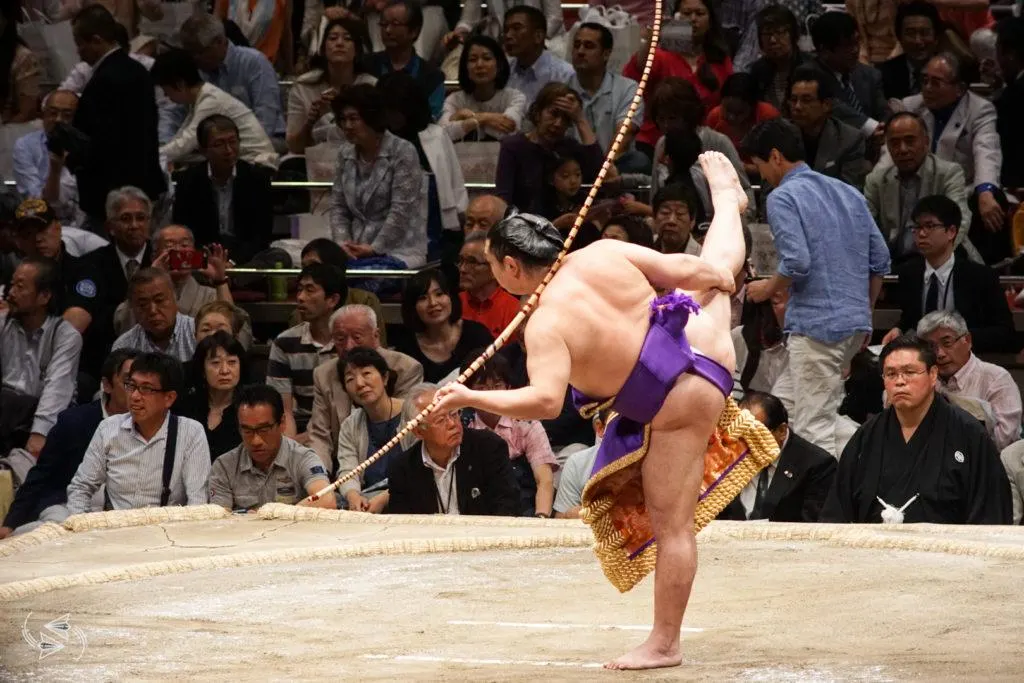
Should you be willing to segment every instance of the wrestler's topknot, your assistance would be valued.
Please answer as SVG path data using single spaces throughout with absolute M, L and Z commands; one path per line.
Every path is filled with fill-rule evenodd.
M 534 267 L 548 267 L 555 261 L 563 246 L 563 236 L 547 219 L 533 214 L 520 213 L 512 208 L 505 218 L 493 226 L 488 233 L 489 249 L 499 261 L 506 256 L 510 256 L 521 261 L 524 265 Z

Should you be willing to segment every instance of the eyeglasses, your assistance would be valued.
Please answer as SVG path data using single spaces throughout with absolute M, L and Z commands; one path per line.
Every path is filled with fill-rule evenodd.
M 280 425 L 275 424 L 265 424 L 254 427 L 242 426 L 239 427 L 240 432 L 243 437 L 251 438 L 258 435 L 262 438 L 266 437 L 275 429 Z
M 489 264 L 485 261 L 481 261 L 475 259 L 461 258 L 456 261 L 457 267 L 463 267 L 470 268 L 487 266 Z
M 133 222 L 147 222 L 151 217 L 146 212 L 130 213 L 126 212 L 118 215 L 117 220 L 122 223 Z
M 408 22 L 390 21 L 382 20 L 378 22 L 381 30 L 382 30 L 388 27 L 398 27 L 409 26 Z
M 125 381 L 123 384 L 124 389 L 130 397 L 136 390 L 142 395 L 146 397 L 160 393 L 167 393 L 162 388 L 158 388 L 147 385 L 139 385 L 131 381 Z
M 942 230 L 948 228 L 944 224 L 936 222 L 927 222 L 910 226 L 911 232 L 931 232 L 937 230 Z
M 947 337 L 942 338 L 933 343 L 935 344 L 943 349 L 948 349 L 952 348 L 955 344 L 966 336 L 966 333 L 957 336 L 953 338 Z
M 790 38 L 790 28 L 780 27 L 778 28 L 767 28 L 760 31 L 759 35 L 761 39 L 766 41 L 772 39 L 777 39 L 781 40 Z
M 955 81 L 945 79 L 922 74 L 920 81 L 921 80 L 922 87 L 929 86 L 940 87 L 950 85 L 956 85 Z
M 449 422 L 460 423 L 460 411 L 454 411 L 447 413 L 433 413 L 430 418 L 424 421 L 424 424 L 430 426 L 441 426 Z
M 895 369 L 886 370 L 882 374 L 884 381 L 889 382 L 893 382 L 898 380 L 901 378 L 909 381 L 910 380 L 916 377 L 927 373 L 927 369 L 919 370 L 915 369 L 904 368 L 899 370 Z

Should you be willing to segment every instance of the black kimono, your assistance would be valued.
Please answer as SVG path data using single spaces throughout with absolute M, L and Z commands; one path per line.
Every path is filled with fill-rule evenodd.
M 843 451 L 832 487 L 821 511 L 820 522 L 851 523 L 880 523 L 883 507 L 878 498 L 898 509 L 907 506 L 903 513 L 905 523 L 922 522 L 956 524 L 1010 524 L 1012 520 L 1011 497 L 1008 478 L 995 445 L 977 420 L 936 393 L 931 407 L 909 442 L 905 441 L 894 409 L 890 407 L 867 421 L 856 433 Z M 906 505 L 917 494 L 917 499 Z

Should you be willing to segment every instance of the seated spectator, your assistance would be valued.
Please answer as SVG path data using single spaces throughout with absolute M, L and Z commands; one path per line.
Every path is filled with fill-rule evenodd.
M 301 267 L 305 267 L 313 263 L 325 263 L 339 268 L 344 276 L 347 270 L 348 257 L 338 244 L 327 238 L 316 238 L 305 245 L 301 251 Z M 373 310 L 378 320 L 385 320 L 380 300 L 374 293 L 354 287 L 348 287 L 344 305 L 365 305 Z M 302 322 L 301 317 L 297 310 L 289 318 L 289 326 L 295 326 Z M 382 346 L 387 346 L 386 331 L 383 326 L 378 330 Z
M 500 40 L 503 34 L 503 5 L 486 3 L 481 0 L 466 0 L 462 4 L 462 12 L 453 31 L 443 37 L 442 42 L 445 49 L 451 51 L 461 42 L 464 46 L 472 35 L 481 34 Z M 560 0 L 531 0 L 530 6 L 539 8 L 546 18 L 547 36 L 551 40 L 565 33 L 564 16 Z M 653 10 L 646 10 L 648 14 Z
M 420 363 L 407 355 L 383 347 L 377 315 L 370 307 L 357 304 L 347 304 L 332 314 L 329 323 L 335 350 L 339 357 L 323 363 L 313 370 L 313 406 L 308 428 L 310 444 L 332 474 L 336 469 L 336 455 L 338 448 L 338 434 L 340 426 L 351 413 L 353 403 L 345 389 L 343 371 L 339 360 L 356 347 L 372 350 L 381 356 L 395 379 L 394 386 L 389 395 L 404 399 L 412 387 L 423 381 L 423 370 Z
M 26 198 L 42 198 L 50 204 L 63 222 L 70 225 L 77 223 L 78 195 L 77 182 L 66 164 L 67 152 L 55 153 L 50 150 L 51 143 L 50 139 L 58 128 L 57 139 L 73 121 L 79 98 L 75 93 L 65 90 L 55 90 L 44 97 L 42 103 L 42 130 L 32 132 L 18 139 L 14 144 L 12 152 L 13 175 L 19 192 Z
M 306 431 L 313 403 L 313 370 L 337 355 L 329 325 L 331 315 L 345 299 L 347 287 L 343 274 L 335 267 L 323 264 L 313 264 L 303 268 L 298 278 L 297 307 L 303 322 L 280 333 L 271 343 L 266 382 L 280 394 L 284 405 L 284 433 L 304 445 L 308 445 L 309 437 Z
M 240 158 L 239 128 L 230 117 L 214 114 L 199 121 L 195 131 L 199 150 L 207 163 L 194 165 L 178 175 L 173 208 L 173 221 L 191 229 L 199 246 L 223 244 L 238 263 L 247 263 L 259 252 L 269 248 L 272 237 L 273 218 L 272 169 Z
M 414 78 L 422 91 L 427 95 L 433 119 L 440 119 L 445 95 L 443 73 L 416 53 L 415 44 L 423 27 L 423 13 L 421 5 L 413 0 L 386 0 L 381 11 L 379 23 L 384 50 L 370 55 L 370 67 L 372 74 L 379 78 L 395 71 L 403 71 Z
M 7 310 L 0 313 L 0 378 L 3 384 L 0 399 L 0 457 L 6 456 L 12 448 L 23 448 L 37 459 L 59 414 L 68 406 L 74 397 L 82 339 L 72 325 L 59 316 L 56 301 L 59 291 L 59 277 L 56 262 L 43 258 L 26 258 L 16 269 L 6 296 Z
M 568 84 L 582 99 L 584 113 L 603 151 L 608 153 L 621 125 L 628 113 L 638 87 L 638 82 L 607 70 L 614 46 L 614 39 L 610 30 L 600 23 L 588 22 L 579 26 L 574 35 L 572 49 L 572 62 L 575 73 Z M 650 166 L 650 157 L 633 149 L 633 138 L 640 129 L 640 122 L 644 120 L 642 104 L 636 111 L 626 134 L 618 150 L 616 164 L 620 171 L 648 174 Z
M 367 71 L 365 60 L 368 40 L 364 24 L 354 18 L 347 17 L 329 20 L 324 28 L 322 41 L 317 52 L 310 61 L 310 70 L 296 78 L 288 93 L 287 140 L 289 152 L 302 155 L 307 147 L 329 141 L 340 142 L 342 138 L 331 109 L 331 101 L 347 86 L 363 84 L 374 85 L 378 79 Z
M 936 356 L 939 380 L 936 390 L 949 397 L 964 397 L 981 401 L 992 418 L 986 421 L 997 448 L 1001 450 L 1020 439 L 1022 407 L 1020 391 L 1009 372 L 1003 367 L 983 361 L 973 354 L 973 340 L 965 319 L 958 312 L 939 310 L 926 315 L 917 323 L 916 332 L 918 336 L 932 343 Z
M 339 477 L 348 474 L 392 439 L 401 427 L 403 400 L 394 396 L 396 377 L 380 354 L 370 348 L 354 347 L 338 360 L 337 372 L 341 374 L 345 392 L 354 408 L 349 416 L 341 423 L 337 438 L 336 470 Z M 397 444 L 354 479 L 340 485 L 339 492 L 345 499 L 349 510 L 376 513 L 382 512 L 388 504 L 387 476 L 390 463 L 400 456 L 403 449 L 401 444 Z
M 654 223 L 653 231 L 655 236 L 656 248 L 664 254 L 681 253 L 699 257 L 701 250 L 700 244 L 694 239 L 692 234 L 700 208 L 696 195 L 683 184 L 672 184 L 662 188 L 655 196 L 653 201 Z
M 705 151 L 717 151 L 725 155 L 733 165 L 747 195 L 749 207 L 757 206 L 739 153 L 728 137 L 704 125 L 706 109 L 699 96 L 697 89 L 687 80 L 677 77 L 668 77 L 662 82 L 647 102 L 647 114 L 657 125 L 656 132 L 664 133 L 654 146 L 651 185 L 652 197 L 666 182 L 669 172 L 665 164 L 667 138 L 671 136 L 679 138 L 695 133 L 700 139 L 700 148 Z
M 473 429 L 490 431 L 501 437 L 506 444 L 520 492 L 518 516 L 551 518 L 554 498 L 554 472 L 559 467 L 543 428 L 539 421 L 513 419 L 477 409 L 468 426 Z M 507 359 L 498 353 L 486 363 L 469 379 L 467 386 L 474 391 L 506 390 L 512 387 L 512 369 Z M 482 348 L 468 356 L 461 369 L 465 373 L 470 362 L 483 353 Z
M 508 206 L 504 199 L 495 195 L 485 195 L 476 195 L 469 202 L 466 209 L 463 229 L 466 236 L 475 231 L 481 231 L 486 232 L 504 217 Z
M 733 69 L 727 46 L 710 0 L 681 0 L 676 9 L 676 15 L 690 23 L 692 34 L 688 52 L 676 52 L 663 48 L 657 48 L 648 79 L 645 95 L 647 114 L 636 139 L 640 150 L 649 152 L 658 140 L 658 131 L 667 132 L 657 121 L 651 99 L 668 77 L 679 77 L 692 85 L 704 110 L 708 110 L 720 104 L 721 88 Z M 623 70 L 623 75 L 639 82 L 645 66 L 648 51 L 644 46 L 628 62 Z M 657 163 L 658 156 L 655 150 L 653 160 Z
M 0 118 L 3 124 L 23 123 L 37 118 L 40 89 L 41 71 L 36 55 L 19 38 L 18 27 L 23 19 L 20 10 L 20 3 L 5 3 L 0 10 L 2 25 L 0 29 L 0 44 L 4 45 L 3 55 L 0 59 L 0 74 L 3 74 L 3 87 L 0 93 Z
M 997 199 L 1002 157 L 996 123 L 996 111 L 991 102 L 969 91 L 963 67 L 959 59 L 950 53 L 942 53 L 929 60 L 923 71 L 921 94 L 908 97 L 903 100 L 904 108 L 921 116 L 927 126 L 932 150 L 939 158 L 960 164 L 963 168 L 968 188 L 972 188 L 977 200 L 979 215 L 988 231 L 997 232 L 1004 227 L 1005 214 Z
M 860 44 L 860 33 L 856 21 L 849 15 L 843 12 L 826 12 L 811 25 L 811 35 L 816 52 L 815 64 L 823 72 L 824 82 L 834 98 L 833 115 L 841 122 L 859 131 L 865 139 L 869 138 L 880 143 L 884 128 L 882 124 L 888 112 L 886 102 L 882 92 L 882 77 L 875 68 L 859 62 Z
M 503 46 L 508 57 L 511 72 L 507 87 L 524 94 L 529 114 L 542 89 L 549 84 L 567 84 L 574 74 L 572 67 L 560 57 L 546 49 L 547 20 L 543 12 L 529 5 L 515 5 L 505 12 L 503 30 Z M 536 122 L 530 115 L 530 120 L 537 126 Z
M 1024 17 L 1005 17 L 997 26 L 996 54 L 1000 70 L 1007 85 L 995 101 L 997 116 L 997 131 L 1001 141 L 1003 162 L 1001 172 L 1002 187 L 1015 189 L 1019 199 L 1024 189 L 1024 156 L 1018 152 L 1024 148 L 1024 138 L 1020 124 L 1024 114 L 1024 80 L 1021 76 L 1024 70 Z
M 1014 333 L 1013 319 L 997 274 L 988 267 L 957 256 L 954 252 L 955 237 L 962 221 L 959 209 L 953 200 L 940 195 L 932 195 L 919 200 L 911 217 L 914 222 L 913 232 L 917 248 L 923 258 L 910 260 L 897 270 L 898 286 L 896 297 L 901 313 L 899 325 L 888 332 L 881 342 L 887 343 L 905 331 L 913 331 L 923 316 L 934 311 L 959 311 L 965 318 L 975 347 L 981 352 L 1009 351 Z
M 179 312 L 194 318 L 201 307 L 211 301 L 218 300 L 233 304 L 233 299 L 228 284 L 226 272 L 229 255 L 221 246 L 215 244 L 208 250 L 199 253 L 206 264 L 203 268 L 192 268 L 188 262 L 197 251 L 192 233 L 188 228 L 180 225 L 169 225 L 158 232 L 154 241 L 155 255 L 152 267 L 168 272 L 172 282 Z M 122 334 L 137 323 L 134 313 L 128 302 L 122 302 L 115 311 L 114 320 L 115 333 Z M 195 277 L 194 273 L 200 273 L 212 286 L 200 285 Z M 245 335 L 251 343 L 251 327 Z
M 182 47 L 191 54 L 205 81 L 230 94 L 241 102 L 253 113 L 268 136 L 279 141 L 282 146 L 285 135 L 285 125 L 282 109 L 282 100 L 277 76 L 271 63 L 261 52 L 253 48 L 234 45 L 225 36 L 224 23 L 218 18 L 206 13 L 197 13 L 185 21 L 179 30 Z
M 758 42 L 762 56 L 750 65 L 749 73 L 756 80 L 759 99 L 773 106 L 776 110 L 783 111 L 787 105 L 792 72 L 798 67 L 810 61 L 812 56 L 800 51 L 799 46 L 801 28 L 792 11 L 782 5 L 769 5 L 758 11 L 755 22 Z
M 460 292 L 459 296 L 464 320 L 474 321 L 484 325 L 492 336 L 496 338 L 507 326 L 519 311 L 520 306 L 519 299 L 500 287 L 494 277 L 486 257 L 486 234 L 480 231 L 467 236 L 460 251 L 458 264 Z
M 759 99 L 757 82 L 752 75 L 745 73 L 734 73 L 727 78 L 722 88 L 722 97 L 721 104 L 710 111 L 705 122 L 708 127 L 728 137 L 738 151 L 744 137 L 757 123 L 779 117 L 780 113 L 777 108 Z M 757 169 L 748 158 L 741 155 L 748 176 L 757 176 Z
M 773 395 L 782 401 L 787 410 L 791 409 L 793 399 L 789 366 L 789 353 L 785 343 L 785 315 L 789 297 L 789 290 L 781 290 L 774 293 L 768 301 L 757 303 L 747 300 L 743 302 L 739 326 L 733 328 L 732 336 L 736 353 L 736 366 L 733 395 L 738 400 L 747 392 L 759 392 Z
M 967 203 L 967 192 L 962 169 L 958 164 L 941 159 L 930 151 L 928 130 L 920 115 L 908 112 L 900 112 L 893 116 L 886 125 L 885 138 L 889 158 L 879 162 L 868 176 L 863 190 L 872 213 L 889 246 L 894 264 L 917 254 L 911 216 L 919 198 L 934 195 L 943 195 L 955 202 L 961 213 L 961 223 L 958 227 L 955 247 L 965 242 L 970 225 L 970 214 Z M 969 242 L 965 246 L 974 251 Z
M 276 65 L 285 73 L 291 73 L 294 63 L 292 31 L 291 25 L 293 12 L 292 5 L 288 0 L 274 0 L 272 5 L 265 3 L 259 5 L 235 2 L 231 0 L 213 0 L 212 15 L 223 21 L 231 21 L 242 34 L 249 45 L 263 54 L 272 65 Z
M 343 247 L 352 268 L 418 268 L 427 261 L 427 182 L 414 146 L 386 130 L 383 98 L 373 86 L 359 85 L 344 90 L 333 102 L 334 111 L 346 138 L 339 153 L 337 174 L 331 195 L 330 226 L 332 239 Z
M 522 93 L 508 86 L 510 71 L 509 62 L 501 48 L 494 39 L 484 35 L 475 35 L 466 40 L 460 57 L 458 75 L 459 89 L 446 97 L 439 122 L 454 141 L 478 141 L 499 140 L 520 130 L 526 113 L 526 98 Z
M 224 301 L 215 300 L 202 305 L 194 316 L 197 344 L 201 342 L 207 337 L 219 331 L 223 331 L 238 340 L 245 324 L 249 320 L 248 315 L 245 311 Z
M 149 353 L 164 353 L 183 363 L 191 361 L 196 347 L 194 319 L 179 311 L 172 279 L 167 271 L 153 267 L 140 269 L 132 278 L 129 284 L 129 304 L 137 323 L 114 341 L 112 348 L 132 348 Z
M 921 92 L 922 82 L 922 71 L 929 60 L 939 51 L 939 39 L 943 31 L 943 26 L 936 8 L 932 3 L 920 0 L 897 4 L 895 19 L 895 34 L 902 49 L 902 53 L 883 62 L 877 67 L 882 77 L 882 88 L 886 99 L 902 99 Z
M 395 349 L 417 360 L 423 367 L 424 377 L 427 382 L 438 383 L 454 371 L 457 371 L 469 353 L 476 348 L 489 345 L 494 339 L 483 324 L 463 319 L 461 301 L 442 272 L 434 270 L 420 273 L 407 281 L 402 302 L 402 322 L 410 335 L 396 344 Z
M 837 95 L 832 88 L 835 79 L 812 67 L 799 67 L 792 75 L 789 99 L 789 118 L 801 131 L 808 164 L 817 172 L 839 179 L 858 188 L 862 189 L 869 167 L 865 157 L 866 151 L 864 137 L 861 132 L 841 120 L 836 114 Z
M 1012 513 L 1009 483 L 997 449 L 980 423 L 936 393 L 937 373 L 935 353 L 928 342 L 906 334 L 886 344 L 879 359 L 890 405 L 859 428 L 843 451 L 832 487 L 821 512 L 820 521 L 834 523 L 887 523 L 1010 524 Z
M 528 118 L 533 126 L 531 131 L 506 137 L 501 143 L 495 181 L 495 194 L 521 211 L 546 215 L 544 184 L 560 158 L 574 157 L 580 164 L 584 183 L 594 181 L 601 164 L 603 152 L 585 116 L 579 96 L 563 83 L 551 83 L 541 88 L 529 109 Z M 579 141 L 567 136 L 571 125 L 577 128 Z
M 413 145 L 428 182 L 427 203 L 428 256 L 435 258 L 454 242 L 461 242 L 461 225 L 459 216 L 465 212 L 468 202 L 468 196 L 459 159 L 451 139 L 441 126 L 432 123 L 428 102 L 414 79 L 406 73 L 395 72 L 384 76 L 377 85 L 384 101 L 389 130 Z
M 681 185 L 698 200 L 695 206 L 696 212 L 692 217 L 698 223 L 709 222 L 713 214 L 713 205 L 710 194 L 710 188 L 699 161 L 703 149 L 701 139 L 697 132 L 692 130 L 683 132 L 673 132 L 665 135 L 663 141 L 659 141 L 659 145 L 663 145 L 664 155 L 662 162 L 668 169 L 669 173 L 664 183 L 660 184 L 655 196 L 668 185 Z
M 582 492 L 592 473 L 598 450 L 607 424 L 614 414 L 609 406 L 595 412 L 591 420 L 596 438 L 594 445 L 572 453 L 566 460 L 562 468 L 553 507 L 555 518 L 578 519 L 581 515 Z
M 198 342 L 195 354 L 190 364 L 192 373 L 190 380 L 192 391 L 175 410 L 178 414 L 191 418 L 203 426 L 210 454 L 214 460 L 240 444 L 236 397 L 239 385 L 244 373 L 245 349 L 227 331 L 219 331 Z
M 110 353 L 104 361 L 101 380 L 102 394 L 100 399 L 77 406 L 71 406 L 60 413 L 36 462 L 19 488 L 0 528 L 0 539 L 29 531 L 46 522 L 61 523 L 67 516 L 67 488 L 83 460 L 87 448 L 102 419 L 128 412 L 128 401 L 124 386 L 130 375 L 131 365 L 137 353 L 132 349 L 120 349 Z
M 171 411 L 183 383 L 181 364 L 172 357 L 159 353 L 142 353 L 133 361 L 130 378 L 124 383 L 130 414 L 107 417 L 99 424 L 87 449 L 83 460 L 67 489 L 67 507 L 70 515 L 92 511 L 92 498 L 105 483 L 105 509 L 119 510 L 172 505 L 202 505 L 208 502 L 207 490 L 211 459 L 202 426 L 190 418 L 175 416 Z
M 547 199 L 544 213 L 560 231 L 568 231 L 573 225 L 586 197 L 586 193 L 582 187 L 582 172 L 579 161 L 572 157 L 558 157 L 552 162 L 544 190 Z M 579 233 L 577 239 L 583 236 Z
M 773 395 L 759 392 L 749 392 L 739 404 L 770 430 L 780 449 L 779 458 L 762 470 L 719 515 L 717 519 L 736 520 L 767 520 L 775 522 L 817 522 L 823 504 L 832 484 L 836 469 L 836 460 L 832 455 L 794 433 L 788 423 L 789 417 L 783 402 Z
M 654 240 L 652 230 L 643 219 L 637 216 L 626 214 L 614 215 L 606 222 L 601 234 L 601 239 L 614 239 L 650 248 L 654 248 Z
M 210 471 L 209 486 L 209 501 L 230 510 L 254 511 L 261 506 L 270 502 L 304 505 L 306 497 L 313 495 L 330 484 L 326 471 L 314 452 L 284 434 L 284 409 L 281 396 L 271 387 L 257 383 L 239 389 L 237 398 L 238 426 L 242 443 L 216 458 Z M 331 493 L 308 506 L 335 510 L 335 497 Z
M 278 156 L 270 139 L 253 112 L 232 95 L 209 83 L 203 81 L 191 55 L 183 50 L 172 50 L 157 57 L 151 72 L 154 81 L 171 101 L 189 108 L 184 121 L 172 140 L 161 146 L 160 151 L 163 158 L 175 165 L 185 165 L 200 160 L 197 129 L 200 122 L 213 115 L 222 115 L 232 120 L 238 131 L 240 158 L 253 164 L 257 164 L 276 170 Z
M 88 262 L 97 277 L 97 287 L 104 305 L 109 307 L 111 313 L 127 297 L 129 281 L 139 269 L 151 266 L 153 255 L 150 237 L 153 204 L 143 191 L 132 186 L 126 186 L 110 192 L 106 199 L 106 225 L 111 237 L 111 243 L 89 255 Z
M 422 421 L 412 433 L 423 442 L 413 446 L 392 461 L 388 471 L 389 502 L 387 511 L 392 514 L 429 514 L 464 515 L 517 516 L 519 504 L 519 493 L 506 444 L 498 435 L 485 431 L 463 428 L 458 413 L 435 412 Z M 405 424 L 430 404 L 437 389 L 436 385 L 422 384 L 415 387 L 404 406 L 401 422 Z
M 1010 481 L 1012 502 L 1012 523 L 1016 525 L 1021 524 L 1024 517 L 1024 441 L 1018 441 L 1002 451 L 1000 456 Z

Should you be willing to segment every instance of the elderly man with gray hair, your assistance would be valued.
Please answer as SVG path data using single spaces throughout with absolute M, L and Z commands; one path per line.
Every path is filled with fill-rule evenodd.
M 377 316 L 371 307 L 359 304 L 350 304 L 341 307 L 332 314 L 328 323 L 338 358 L 330 360 L 314 369 L 313 374 L 314 395 L 310 421 L 307 428 L 310 438 L 310 446 L 318 455 L 330 471 L 332 464 L 332 456 L 337 450 L 338 434 L 341 424 L 352 412 L 352 402 L 345 389 L 338 361 L 350 350 L 357 347 L 368 348 L 378 352 L 396 376 L 394 396 L 398 398 L 406 398 L 414 386 L 423 381 L 423 369 L 420 363 L 408 355 L 381 347 Z
M 1021 438 L 1022 399 L 1016 383 L 1008 371 L 1002 367 L 983 361 L 973 354 L 971 334 L 963 317 L 958 312 L 936 311 L 923 316 L 916 328 L 917 335 L 932 343 L 936 353 L 939 381 L 937 390 L 955 402 L 962 403 L 957 399 L 968 399 L 979 403 L 986 416 L 985 425 L 1000 451 Z
M 173 283 L 169 274 L 158 268 L 151 267 L 142 269 L 134 274 L 129 284 L 129 302 L 134 315 L 140 322 L 116 339 L 112 348 L 133 348 L 145 353 L 164 353 L 183 363 L 191 361 L 196 347 L 194 320 L 190 316 L 180 313 L 175 295 Z
M 285 122 L 282 110 L 282 101 L 278 79 L 273 66 L 261 52 L 253 48 L 236 46 L 226 38 L 223 22 L 218 18 L 204 12 L 194 15 L 185 21 L 180 28 L 181 45 L 193 56 L 204 80 L 237 98 L 253 112 L 279 152 L 284 152 Z M 181 112 L 181 122 L 185 121 L 185 113 Z

